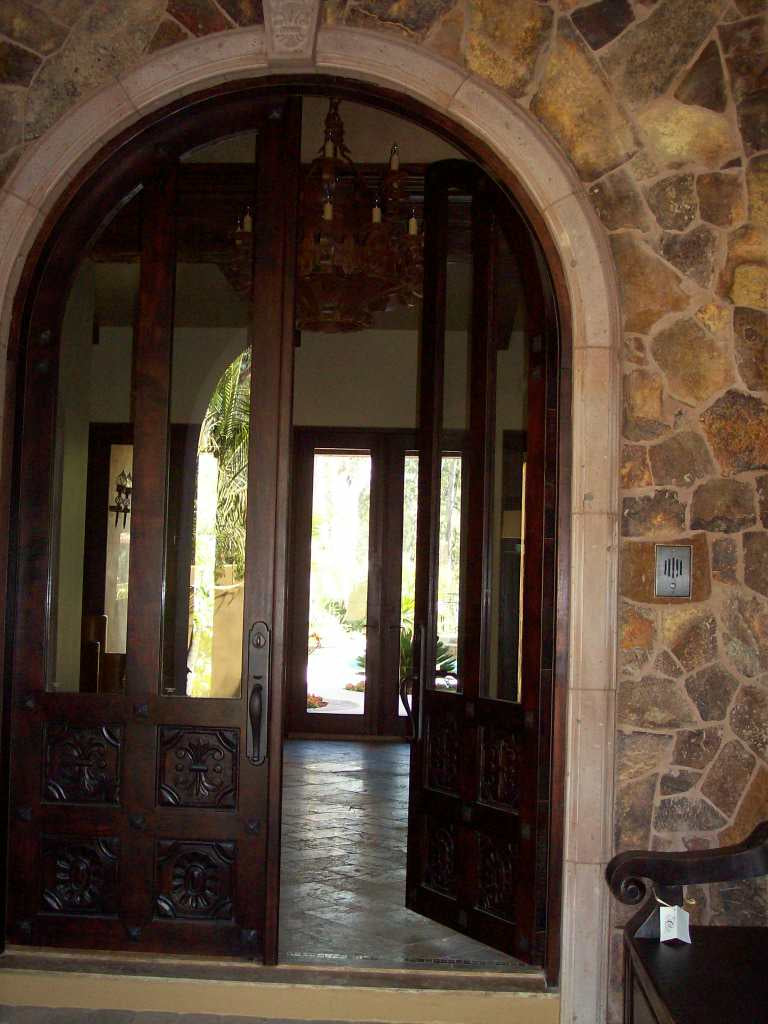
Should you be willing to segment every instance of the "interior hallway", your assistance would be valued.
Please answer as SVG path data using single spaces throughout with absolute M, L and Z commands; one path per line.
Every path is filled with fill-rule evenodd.
M 282 875 L 280 918 L 281 961 L 285 963 L 316 963 L 439 969 L 522 970 L 527 965 L 404 908 L 408 796 L 409 744 L 403 743 L 309 740 L 288 740 L 284 748 Z

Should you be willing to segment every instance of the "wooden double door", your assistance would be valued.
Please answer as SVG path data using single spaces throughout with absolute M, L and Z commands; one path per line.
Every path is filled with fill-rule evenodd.
M 302 472 L 300 457 L 291 465 L 296 225 L 299 189 L 299 98 L 235 96 L 225 104 L 208 99 L 171 127 L 158 124 L 105 164 L 101 185 L 77 200 L 48 244 L 31 291 L 20 420 L 11 669 L 13 693 L 7 936 L 11 942 L 47 946 L 237 955 L 277 961 L 283 695 L 291 606 L 289 500 Z M 509 202 L 476 166 L 448 160 L 429 169 L 424 187 L 425 278 L 420 340 L 417 427 L 395 460 L 418 457 L 411 656 L 405 679 L 393 644 L 372 656 L 392 660 L 407 714 L 390 716 L 412 737 L 407 906 L 527 960 L 542 963 L 546 938 L 545 904 L 552 895 L 548 851 L 556 469 L 556 347 L 532 242 Z M 402 580 L 379 575 L 380 589 L 400 630 Z M 89 437 L 113 438 L 96 474 L 89 462 Z M 403 553 L 384 517 L 375 524 L 398 560 Z M 88 250 L 87 266 L 73 278 L 73 258 Z M 446 529 L 446 501 L 458 512 Z

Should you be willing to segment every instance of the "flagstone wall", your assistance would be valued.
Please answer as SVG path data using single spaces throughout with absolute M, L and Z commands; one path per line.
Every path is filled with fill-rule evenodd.
M 768 4 L 759 0 L 325 0 L 320 22 L 397 34 L 492 82 L 532 113 L 571 162 L 609 237 L 618 271 L 624 312 L 621 593 L 617 711 L 615 848 L 650 846 L 667 849 L 705 847 L 742 839 L 768 812 L 768 438 Z M 77 102 L 154 53 L 196 37 L 263 23 L 262 0 L 4 0 L 0 4 L 0 184 L 8 183 L 24 150 Z M 652 547 L 657 540 L 694 542 L 693 600 L 665 604 L 652 597 Z M 757 883 L 699 893 L 698 914 L 719 923 L 768 918 L 766 887 Z M 619 1019 L 615 995 L 608 1019 Z

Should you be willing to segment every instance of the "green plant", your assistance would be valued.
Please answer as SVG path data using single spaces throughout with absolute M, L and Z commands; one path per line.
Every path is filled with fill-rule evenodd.
M 315 710 L 327 706 L 328 702 L 318 695 L 307 693 L 307 708 L 310 710 Z
M 400 631 L 399 676 L 401 680 L 414 673 L 413 659 L 414 605 L 413 599 L 405 598 L 402 603 Z M 456 672 L 456 660 L 449 647 L 437 637 L 435 648 L 435 664 L 437 671 L 451 675 Z M 355 660 L 359 669 L 364 671 L 366 662 L 365 655 L 361 655 Z
M 235 579 L 244 577 L 250 405 L 250 350 L 245 350 L 224 371 L 211 397 L 201 429 L 198 452 L 211 452 L 217 459 L 218 473 L 216 519 L 216 570 L 227 564 L 233 564 Z
M 352 619 L 348 618 L 348 611 L 346 606 L 342 600 L 337 600 L 329 599 L 324 602 L 324 609 L 337 618 L 343 629 L 347 632 L 364 632 L 366 627 L 366 622 L 362 619 Z
M 345 685 L 344 689 L 348 691 L 357 692 L 364 692 L 366 687 L 365 680 L 355 682 L 351 682 Z

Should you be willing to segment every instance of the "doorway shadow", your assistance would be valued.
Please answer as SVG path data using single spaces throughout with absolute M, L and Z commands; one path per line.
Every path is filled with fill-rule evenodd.
M 409 767 L 409 744 L 402 742 L 295 740 L 286 741 L 284 748 L 280 953 L 281 962 L 359 967 L 499 971 L 533 970 L 529 966 L 405 908 L 405 889 Z

